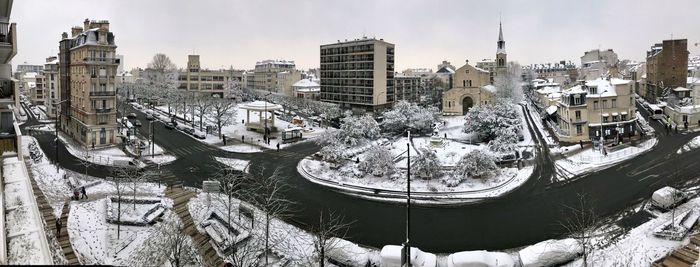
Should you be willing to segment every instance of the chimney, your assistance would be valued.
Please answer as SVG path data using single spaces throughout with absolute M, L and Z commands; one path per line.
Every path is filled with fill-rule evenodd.
M 87 17 L 84 21 L 84 31 L 88 31 L 89 30 L 90 22 L 88 18 Z
M 68 36 L 67 32 L 63 32 L 61 36 L 63 40 L 64 39 L 67 39 L 68 37 Z

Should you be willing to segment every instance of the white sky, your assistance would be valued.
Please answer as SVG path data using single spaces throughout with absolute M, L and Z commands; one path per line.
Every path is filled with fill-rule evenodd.
M 10 21 L 18 23 L 18 52 L 12 64 L 43 64 L 46 57 L 57 54 L 61 32 L 69 32 L 72 26 L 81 25 L 85 17 L 94 20 L 108 19 L 116 37 L 117 53 L 124 55 L 126 68 L 144 67 L 156 52 L 166 53 L 179 67 L 185 66 L 188 53 L 200 54 L 201 66 L 211 68 L 232 67 L 240 69 L 252 69 L 256 61 L 267 59 L 294 60 L 299 68 L 319 67 L 319 45 L 364 36 L 382 38 L 396 45 L 396 67 L 398 71 L 412 67 L 428 67 L 434 69 L 443 59 L 459 66 L 467 59 L 473 62 L 495 56 L 498 33 L 499 13 L 502 17 L 508 59 L 525 64 L 572 60 L 578 64 L 584 52 L 595 48 L 614 49 L 621 59 L 644 60 L 646 50 L 655 43 L 669 38 L 688 38 L 690 55 L 700 54 L 700 47 L 693 44 L 700 42 L 700 0 L 651 1 L 645 0 L 524 1 L 472 1 L 450 0 L 433 1 L 403 0 L 352 0 L 336 1 L 316 0 L 240 1 L 208 0 L 187 1 L 181 0 L 15 0 Z

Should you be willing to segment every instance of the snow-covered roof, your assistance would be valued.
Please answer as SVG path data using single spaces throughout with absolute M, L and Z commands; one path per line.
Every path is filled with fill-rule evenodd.
M 445 73 L 454 74 L 455 72 L 455 70 L 451 68 L 445 66 L 445 67 L 440 68 L 436 73 Z
M 549 94 L 557 92 L 561 92 L 561 87 L 557 86 L 546 86 L 542 88 L 535 91 L 541 94 Z
M 297 92 L 320 92 L 320 87 L 315 87 L 317 88 L 295 88 L 294 90 Z
M 609 80 L 601 78 L 597 78 L 599 79 L 586 81 L 586 86 L 593 87 L 597 88 L 595 94 L 588 95 L 591 97 L 605 97 L 616 96 L 617 94 L 615 89 L 615 85 L 629 84 L 632 80 L 627 80 L 615 78 Z
M 692 90 L 687 88 L 681 87 L 676 87 L 678 88 L 674 88 L 673 91 L 676 92 L 692 91 Z
M 546 108 L 546 112 L 550 115 L 554 114 L 557 110 L 557 106 L 551 105 L 553 106 L 550 106 Z
M 568 95 L 571 94 L 578 94 L 587 93 L 587 91 L 583 89 L 581 85 L 577 85 L 568 89 L 561 93 L 563 93 Z
M 489 73 L 490 72 L 481 68 L 475 67 L 474 68 L 478 71 Z
M 244 109 L 256 111 L 271 111 L 278 110 L 282 109 L 282 106 L 277 104 L 271 103 L 264 101 L 255 101 L 253 102 L 240 105 L 240 109 Z
M 293 87 L 298 88 L 320 87 L 321 86 L 317 83 L 309 79 L 303 79 L 298 81 L 292 85 Z
M 38 74 L 39 73 L 33 72 L 28 72 L 24 74 L 23 78 L 35 78 Z

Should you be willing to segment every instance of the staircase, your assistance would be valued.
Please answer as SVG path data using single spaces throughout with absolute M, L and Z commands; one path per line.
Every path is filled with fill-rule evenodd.
M 695 235 L 691 236 L 689 244 L 685 245 L 685 246 L 675 250 L 665 257 L 657 261 L 652 263 L 652 267 L 687 267 L 694 266 L 698 260 L 700 251 L 700 233 Z
M 56 219 L 53 212 L 53 208 L 48 203 L 43 193 L 34 180 L 33 175 L 29 171 L 33 192 L 36 197 L 39 210 L 44 220 L 44 223 L 48 240 L 51 240 L 51 235 L 48 233 L 56 233 Z M 61 213 L 61 235 L 57 237 L 57 240 L 66 260 L 66 265 L 81 265 L 71 245 L 67 230 L 68 218 L 70 203 L 65 203 Z
M 182 222 L 183 224 L 184 232 L 192 238 L 194 247 L 197 249 L 203 261 L 204 266 L 222 266 L 224 265 L 223 261 L 209 241 L 210 240 L 209 236 L 203 234 L 197 231 L 195 223 L 189 212 L 188 207 L 189 200 L 196 195 L 196 193 L 185 190 L 180 186 L 174 186 L 167 190 L 165 196 L 173 200 L 174 202 L 173 209 Z

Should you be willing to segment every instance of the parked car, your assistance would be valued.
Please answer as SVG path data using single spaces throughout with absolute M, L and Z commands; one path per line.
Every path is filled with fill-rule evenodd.
M 174 129 L 175 127 L 175 126 L 172 122 L 169 122 L 165 123 L 165 128 L 170 129 Z
M 401 253 L 402 247 L 397 245 L 385 245 L 380 252 L 381 262 L 380 266 L 385 267 L 401 267 Z M 424 252 L 417 248 L 411 246 L 411 257 L 410 261 L 412 266 L 419 267 L 435 267 L 437 264 L 437 258 L 435 254 Z
M 183 130 L 185 132 L 191 135 L 194 135 L 194 131 L 196 131 L 192 128 L 188 127 L 185 126 Z
M 132 119 L 136 118 L 138 116 L 134 113 L 129 113 L 127 116 L 127 118 Z
M 146 117 L 147 120 L 154 120 L 154 116 L 151 114 L 147 114 Z
M 196 137 L 200 139 L 204 139 L 206 138 L 206 134 L 205 133 L 198 130 L 193 130 L 193 132 L 191 134 Z
M 186 128 L 189 128 L 185 125 L 187 124 L 182 123 L 170 122 L 174 124 L 176 129 L 183 131 L 185 131 Z
M 134 120 L 133 122 L 134 126 L 139 127 L 143 126 L 142 125 L 142 122 L 141 124 L 140 120 Z
M 677 189 L 672 187 L 666 186 L 654 192 L 652 195 L 651 201 L 652 205 L 663 210 L 668 210 L 676 206 L 686 200 L 687 196 L 681 191 Z
M 447 259 L 447 266 L 450 267 L 512 267 L 517 265 L 509 254 L 501 252 L 490 252 L 482 250 L 480 251 L 466 251 L 450 254 Z
M 583 251 L 583 249 L 579 243 L 573 238 L 569 238 L 565 239 L 557 240 L 554 239 L 543 241 L 525 248 L 518 252 L 518 256 L 523 267 L 553 266 L 557 266 L 570 261 L 581 255 Z
M 326 245 L 326 257 L 330 263 L 332 263 L 338 266 L 357 267 L 363 267 L 368 266 L 369 258 L 367 249 L 361 247 L 353 243 L 346 240 L 333 237 L 329 239 Z

